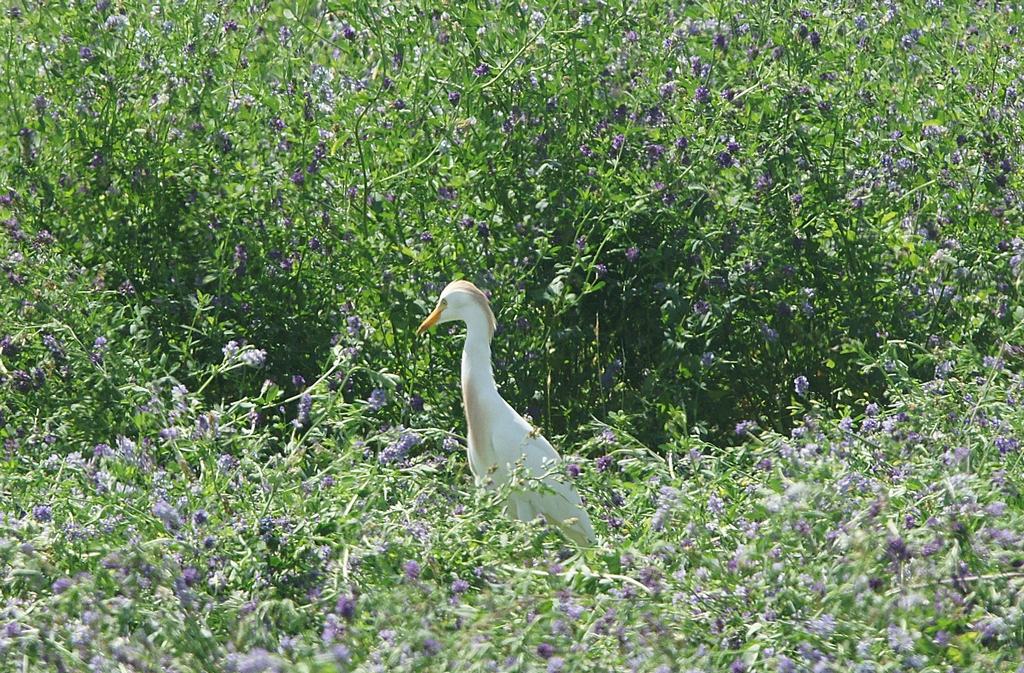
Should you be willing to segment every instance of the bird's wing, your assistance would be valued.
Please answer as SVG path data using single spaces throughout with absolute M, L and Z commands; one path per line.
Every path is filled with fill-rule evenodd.
M 527 431 L 512 433 L 507 430 L 501 437 L 495 437 L 495 447 L 502 447 L 504 453 L 515 461 L 522 459 L 528 475 L 542 483 L 533 487 L 520 490 L 511 496 L 512 513 L 522 520 L 530 520 L 542 514 L 547 521 L 558 528 L 569 538 L 581 545 L 593 545 L 597 540 L 590 519 L 575 488 L 566 482 L 559 454 L 546 439 L 522 421 Z M 513 435 L 519 438 L 519 446 L 509 446 L 508 442 Z

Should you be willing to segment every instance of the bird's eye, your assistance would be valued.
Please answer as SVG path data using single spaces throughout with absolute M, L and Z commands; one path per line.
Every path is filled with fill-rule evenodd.
M 447 306 L 448 303 L 446 298 L 442 298 L 439 303 L 443 306 Z

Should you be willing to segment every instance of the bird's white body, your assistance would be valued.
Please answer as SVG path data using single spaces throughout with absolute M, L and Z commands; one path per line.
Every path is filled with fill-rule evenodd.
M 493 334 L 494 320 L 485 296 L 474 286 L 463 281 L 456 281 L 443 290 L 438 308 L 423 325 L 458 320 L 465 322 L 467 331 L 462 358 L 461 373 L 463 400 L 468 429 L 468 456 L 470 468 L 478 485 L 496 489 L 509 483 L 521 464 L 525 482 L 514 487 L 509 497 L 508 513 L 521 520 L 529 521 L 541 516 L 575 542 L 585 545 L 596 543 L 596 537 L 588 515 L 575 488 L 564 481 L 560 456 L 547 440 L 543 437 L 501 397 L 494 379 L 491 363 L 490 341 Z

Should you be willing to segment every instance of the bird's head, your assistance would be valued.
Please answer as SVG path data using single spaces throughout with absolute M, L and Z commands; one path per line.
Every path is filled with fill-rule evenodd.
M 496 326 L 496 322 L 488 300 L 485 294 L 469 281 L 457 280 L 447 285 L 442 292 L 435 310 L 420 324 L 416 335 L 421 335 L 433 325 L 453 321 L 462 321 L 470 327 L 477 325 L 485 329 L 489 339 L 492 337 Z

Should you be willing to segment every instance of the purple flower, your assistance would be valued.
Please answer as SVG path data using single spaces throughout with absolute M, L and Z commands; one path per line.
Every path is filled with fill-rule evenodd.
M 294 427 L 298 429 L 306 427 L 309 423 L 310 418 L 309 417 L 312 405 L 312 396 L 308 393 L 304 393 L 300 398 L 297 409 L 297 415 L 293 422 Z
M 448 100 L 451 105 L 458 105 L 461 99 L 461 94 L 457 91 L 453 91 L 448 93 Z
M 735 434 L 739 436 L 745 436 L 749 434 L 758 427 L 756 421 L 750 420 L 743 420 L 736 424 L 735 429 Z
M 901 46 L 905 49 L 909 49 L 918 43 L 922 34 L 922 32 L 918 29 L 913 29 L 901 38 Z
M 716 516 L 721 516 L 725 510 L 725 504 L 723 499 L 716 493 L 712 493 L 708 501 L 708 510 Z
M 921 549 L 921 556 L 928 557 L 933 555 L 942 549 L 943 545 L 941 538 L 935 538 L 924 544 Z
M 801 375 L 794 378 L 794 389 L 796 393 L 802 397 L 806 394 L 809 389 L 809 384 L 808 380 L 805 376 Z
M 51 588 L 54 594 L 61 594 L 63 593 L 73 586 L 72 578 L 66 577 L 59 578 L 53 583 Z
M 710 90 L 705 86 L 701 85 L 696 88 L 694 95 L 694 102 L 701 104 L 705 104 L 709 102 L 710 98 Z
M 638 260 L 639 256 L 639 250 L 634 246 L 630 246 L 626 251 L 625 256 L 629 262 L 634 263 Z
M 351 657 L 349 648 L 342 644 L 336 644 L 331 647 L 331 655 L 335 662 L 339 664 L 344 664 L 349 662 Z
M 65 356 L 63 349 L 60 343 L 53 335 L 47 334 L 42 336 L 42 343 L 56 360 L 63 360 Z
M 417 580 L 420 576 L 421 572 L 421 568 L 418 562 L 414 560 L 409 560 L 403 564 L 403 571 L 407 579 L 412 580 Z
M 485 63 L 480 63 L 473 71 L 474 75 L 478 77 L 483 77 L 490 73 L 490 67 Z
M 581 473 L 581 469 L 579 465 L 575 463 L 569 463 L 566 467 L 566 472 L 570 478 L 578 478 Z
M 325 617 L 323 629 L 321 633 L 321 641 L 325 644 L 330 644 L 336 641 L 340 634 L 344 632 L 344 627 L 340 622 L 335 614 L 329 614 Z
M 195 567 L 188 565 L 185 569 L 181 571 L 181 579 L 187 587 L 194 586 L 199 582 L 199 571 L 195 569 Z
M 218 469 L 220 472 L 225 474 L 238 467 L 239 463 L 235 457 L 229 454 L 221 454 L 218 458 L 217 463 Z
M 154 506 L 153 511 L 154 515 L 170 530 L 174 530 L 179 529 L 182 523 L 181 516 L 173 506 L 164 499 L 160 499 Z
M 713 363 L 715 358 L 715 354 L 709 351 L 703 353 L 700 359 L 701 366 L 706 367 L 710 367 Z
M 8 335 L 0 338 L 0 355 L 12 357 L 18 354 L 20 351 L 19 347 L 15 345 L 11 336 Z
M 1006 631 L 1006 624 L 1002 617 L 986 617 L 980 620 L 973 625 L 974 630 L 978 632 L 983 642 L 993 640 Z
M 807 629 L 813 633 L 823 637 L 828 637 L 834 632 L 837 624 L 835 617 L 827 613 L 811 620 L 807 624 Z
M 88 62 L 93 60 L 94 56 L 93 51 L 88 46 L 84 46 L 79 49 L 79 55 L 82 60 Z
M 39 522 L 47 522 L 52 521 L 52 507 L 48 505 L 38 505 L 33 508 L 33 518 Z
M 662 486 L 659 491 L 658 502 L 658 506 L 652 519 L 651 528 L 656 531 L 663 530 L 670 513 L 678 501 L 679 493 L 677 489 L 667 486 Z
M 1000 436 L 995 439 L 994 443 L 1001 455 L 1005 455 L 1018 449 L 1020 444 L 1016 438 Z
M 370 410 L 375 412 L 378 411 L 386 405 L 387 401 L 387 396 L 386 391 L 380 388 L 375 388 L 367 401 Z
M 265 350 L 259 349 L 251 349 L 244 352 L 240 355 L 240 359 L 243 364 L 250 367 L 257 368 L 263 365 L 267 355 Z
M 231 360 L 238 354 L 239 350 L 239 345 L 236 341 L 232 340 L 226 343 L 222 348 L 222 352 L 226 360 Z
M 600 457 L 596 460 L 596 468 L 598 472 L 605 472 L 614 465 L 614 458 L 610 455 L 607 454 Z
M 32 374 L 23 370 L 15 370 L 12 374 L 13 384 L 16 390 L 23 393 L 31 391 L 36 385 L 36 381 L 33 380 Z
M 888 538 L 886 545 L 886 554 L 892 560 L 898 562 L 902 562 L 910 560 L 912 554 L 906 543 L 901 537 L 896 536 L 892 536 Z
M 985 512 L 990 516 L 997 517 L 1002 516 L 1005 511 L 1006 507 L 1006 503 L 1001 501 L 997 501 L 990 504 L 985 508 Z
M 913 650 L 914 644 L 913 639 L 907 631 L 895 624 L 890 624 L 888 628 L 888 641 L 891 648 L 897 652 L 909 652 Z
M 722 151 L 717 155 L 716 160 L 719 166 L 725 168 L 731 167 L 734 163 L 733 156 L 727 151 Z
M 624 146 L 626 140 L 624 135 L 620 133 L 615 135 L 612 140 L 611 146 L 613 152 L 619 152 Z
M 336 604 L 335 610 L 343 619 L 350 620 L 354 617 L 356 605 L 354 598 L 344 595 L 339 597 Z
M 708 301 L 701 299 L 694 302 L 692 309 L 695 314 L 701 316 L 705 315 L 710 311 L 711 307 Z
M 276 673 L 281 671 L 281 660 L 260 647 L 256 648 L 243 655 L 230 655 L 227 666 L 227 670 L 233 673 Z
M 407 456 L 410 450 L 421 443 L 423 439 L 414 433 L 406 432 L 400 435 L 397 439 L 382 450 L 378 458 L 379 462 L 383 464 L 396 463 L 403 461 Z

